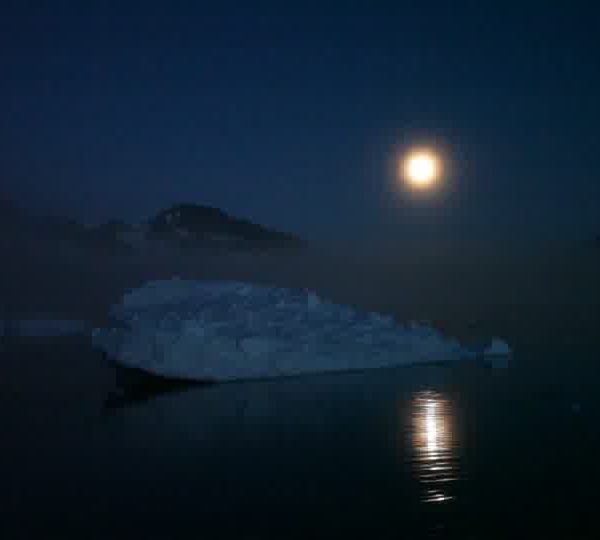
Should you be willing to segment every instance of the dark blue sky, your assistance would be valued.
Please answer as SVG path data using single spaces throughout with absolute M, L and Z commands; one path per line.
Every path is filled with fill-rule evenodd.
M 352 13 L 346 2 L 336 11 L 283 11 L 252 4 L 253 9 L 228 6 L 218 15 L 195 2 L 179 12 L 174 3 L 149 1 L 135 5 L 127 0 L 90 7 L 91 2 L 55 3 L 43 9 L 21 2 L 5 9 L 0 18 L 0 176 L 3 191 L 28 207 L 69 214 L 91 222 L 117 217 L 135 221 L 173 203 L 187 201 L 218 206 L 233 214 L 313 238 L 396 238 L 405 235 L 498 235 L 506 238 L 591 235 L 600 230 L 600 184 L 598 176 L 600 97 L 598 14 L 569 2 L 562 10 L 540 3 L 511 6 L 424 2 L 379 4 L 378 11 Z M 435 197 L 415 198 L 392 188 L 392 157 L 405 146 L 424 143 L 439 146 L 452 164 L 444 191 Z

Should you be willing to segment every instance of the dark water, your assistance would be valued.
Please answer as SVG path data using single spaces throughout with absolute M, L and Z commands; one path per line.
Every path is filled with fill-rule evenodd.
M 497 371 L 476 366 L 424 367 L 244 383 L 179 390 L 116 407 L 103 407 L 106 390 L 99 382 L 103 367 L 83 378 L 87 356 L 75 356 L 57 363 L 62 376 L 43 358 L 29 358 L 25 371 L 21 358 L 4 359 L 2 387 L 2 474 L 1 538 L 70 536 L 108 538 L 124 535 L 134 538 L 328 538 L 356 536 L 366 538 L 548 538 L 594 538 L 600 530 L 596 507 L 598 499 L 599 411 L 593 384 L 535 383 L 536 377 L 520 365 Z M 35 373 L 32 393 L 26 396 L 14 389 L 18 379 Z M 72 375 L 75 364 L 82 372 Z

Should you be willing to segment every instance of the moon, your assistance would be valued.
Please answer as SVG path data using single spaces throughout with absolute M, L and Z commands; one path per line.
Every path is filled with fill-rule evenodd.
M 402 162 L 402 175 L 411 187 L 420 190 L 424 190 L 431 189 L 437 182 L 441 173 L 441 165 L 439 157 L 433 151 L 426 149 L 410 151 L 404 158 Z

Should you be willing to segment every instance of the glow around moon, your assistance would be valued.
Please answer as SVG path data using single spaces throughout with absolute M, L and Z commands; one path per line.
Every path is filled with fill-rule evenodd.
M 424 149 L 422 150 L 415 150 L 408 153 L 402 161 L 402 176 L 411 187 L 420 190 L 432 189 L 437 182 L 441 174 L 441 163 L 439 158 L 433 151 Z

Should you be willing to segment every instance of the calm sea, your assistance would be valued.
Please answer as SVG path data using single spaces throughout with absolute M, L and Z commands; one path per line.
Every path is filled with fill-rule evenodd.
M 69 536 L 84 538 L 340 538 L 600 538 L 598 515 L 600 430 L 597 386 L 592 370 L 573 367 L 590 364 L 564 353 L 564 374 L 558 367 L 561 359 L 517 354 L 507 369 L 490 369 L 475 365 L 421 367 L 188 388 L 107 404 L 113 389 L 112 374 L 83 343 L 54 345 L 7 347 L 3 350 L 0 387 L 0 420 L 2 424 L 0 538 L 51 538 Z M 543 367 L 552 364 L 552 375 Z

